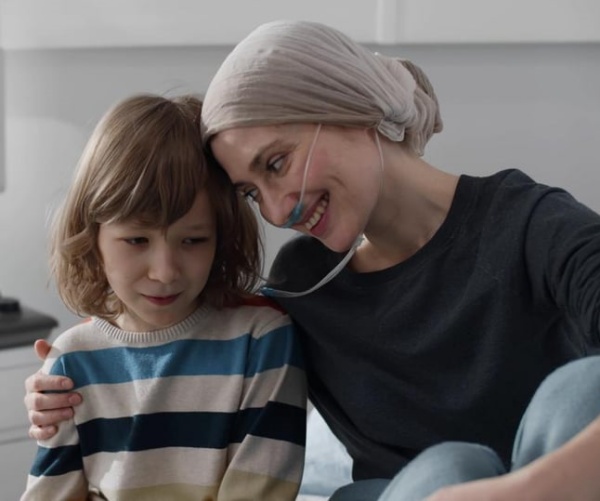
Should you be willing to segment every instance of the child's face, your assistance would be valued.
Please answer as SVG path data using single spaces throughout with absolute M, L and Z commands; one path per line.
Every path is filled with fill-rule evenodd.
M 134 220 L 100 225 L 98 243 L 108 281 L 113 291 L 125 306 L 125 313 L 116 320 L 120 328 L 131 331 L 149 331 L 167 327 L 182 321 L 197 308 L 199 295 L 206 285 L 214 258 L 217 240 L 215 218 L 207 194 L 201 190 L 189 212 L 167 228 L 166 232 L 159 228 L 143 227 Z

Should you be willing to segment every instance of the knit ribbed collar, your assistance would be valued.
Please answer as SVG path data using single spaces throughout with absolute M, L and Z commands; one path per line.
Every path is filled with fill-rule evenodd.
M 182 321 L 169 327 L 152 331 L 138 332 L 123 330 L 104 319 L 93 317 L 92 321 L 95 327 L 105 334 L 110 340 L 129 345 L 145 345 L 166 342 L 184 337 L 207 317 L 210 311 L 210 307 L 203 305 Z

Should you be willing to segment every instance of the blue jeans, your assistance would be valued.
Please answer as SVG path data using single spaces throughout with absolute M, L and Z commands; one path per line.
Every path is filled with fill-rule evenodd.
M 577 434 L 600 415 L 600 356 L 593 356 L 568 363 L 548 376 L 536 392 L 523 417 L 514 442 L 511 470 L 517 469 L 558 448 Z M 459 442 L 446 442 L 428 448 L 415 458 L 392 479 L 373 479 L 355 482 L 337 490 L 329 501 L 421 501 L 442 487 L 474 480 L 506 474 L 506 469 L 494 451 L 481 445 Z

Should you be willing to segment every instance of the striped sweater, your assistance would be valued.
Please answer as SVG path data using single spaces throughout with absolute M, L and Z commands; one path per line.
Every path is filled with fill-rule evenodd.
M 181 323 L 166 329 L 144 333 L 126 332 L 97 317 L 75 327 L 58 336 L 43 367 L 44 372 L 71 377 L 84 402 L 75 408 L 75 419 L 60 424 L 58 433 L 50 440 L 41 442 L 21 501 L 104 500 L 220 500 L 282 501 L 295 499 L 301 479 L 304 455 L 306 383 L 299 346 L 288 316 L 265 305 L 246 305 L 217 311 L 205 305 Z

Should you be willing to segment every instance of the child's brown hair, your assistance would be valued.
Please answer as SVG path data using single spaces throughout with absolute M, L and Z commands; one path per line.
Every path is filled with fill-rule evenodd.
M 199 191 L 206 190 L 216 217 L 217 249 L 209 280 L 199 299 L 218 307 L 237 304 L 255 289 L 259 281 L 262 262 L 262 245 L 256 217 L 252 210 L 236 193 L 223 170 L 206 157 L 202 144 L 199 122 L 202 103 L 196 96 L 188 95 L 172 98 L 149 94 L 139 94 L 124 100 L 109 110 L 96 127 L 83 152 L 73 182 L 53 223 L 50 240 L 51 268 L 60 296 L 68 308 L 77 314 L 113 318 L 122 312 L 123 306 L 110 290 L 97 244 L 100 223 L 119 222 L 132 219 L 155 228 L 166 228 L 188 212 Z

